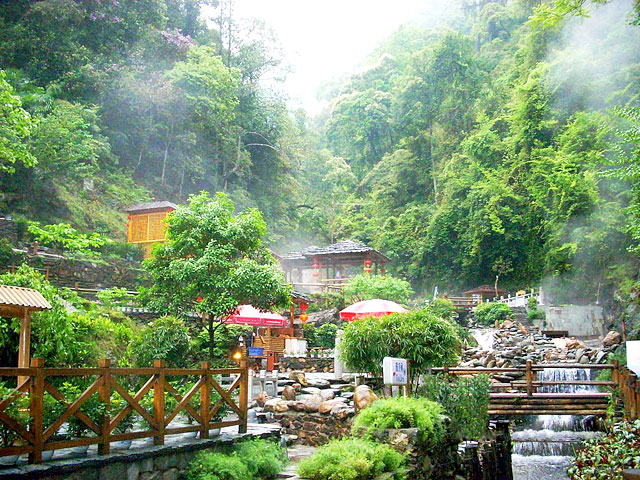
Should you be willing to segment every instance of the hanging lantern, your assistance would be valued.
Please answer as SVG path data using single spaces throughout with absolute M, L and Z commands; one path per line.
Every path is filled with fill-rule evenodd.
M 308 316 L 306 313 L 307 310 L 309 305 L 308 304 L 303 302 L 303 303 L 300 304 L 300 308 L 302 312 L 299 317 L 301 322 L 304 324 L 308 320 Z
M 320 275 L 320 270 L 321 266 L 318 261 L 317 257 L 314 257 L 313 260 L 313 266 L 312 264 L 313 274 L 312 272 L 313 277 L 319 277 Z
M 372 262 L 369 254 L 368 253 L 364 262 L 364 269 L 365 273 L 370 274 L 372 270 Z
M 305 324 L 308 320 L 308 315 L 305 313 L 301 313 L 303 314 L 300 314 L 299 318 L 301 322 L 301 323 Z

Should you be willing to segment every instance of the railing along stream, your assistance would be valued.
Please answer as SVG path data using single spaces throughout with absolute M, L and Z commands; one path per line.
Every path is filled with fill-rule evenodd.
M 238 368 L 212 369 L 210 362 L 202 362 L 199 369 L 166 368 L 163 361 L 156 361 L 153 368 L 112 368 L 110 360 L 100 360 L 98 368 L 45 368 L 43 359 L 33 358 L 30 368 L 0 368 L 0 378 L 16 387 L 0 400 L 0 425 L 5 445 L 0 444 L 0 457 L 28 454 L 30 463 L 41 463 L 43 452 L 81 446 L 98 445 L 98 454 L 109 454 L 111 443 L 152 437 L 156 445 L 164 444 L 165 436 L 197 431 L 201 438 L 208 438 L 210 430 L 228 426 L 238 426 L 240 434 L 247 430 L 248 369 L 245 362 Z M 69 429 L 71 423 L 86 433 L 76 438 L 60 437 L 59 432 Z M 189 424 L 176 426 L 173 422 L 179 414 L 185 417 Z M 221 376 L 231 376 L 231 385 L 226 389 L 221 383 Z M 228 410 L 237 417 L 225 420 L 222 414 Z M 68 388 L 71 378 L 81 387 Z M 132 417 L 140 419 L 136 426 Z

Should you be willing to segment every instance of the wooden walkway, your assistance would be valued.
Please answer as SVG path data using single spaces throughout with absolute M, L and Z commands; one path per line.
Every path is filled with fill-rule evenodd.
M 489 415 L 494 416 L 506 416 L 559 414 L 576 415 L 593 415 L 602 416 L 606 414 L 613 391 L 617 392 L 624 406 L 626 418 L 633 420 L 640 418 L 640 381 L 629 369 L 615 362 L 611 364 L 533 364 L 528 361 L 525 367 L 502 368 L 470 368 L 462 367 L 452 368 L 446 367 L 431 370 L 436 373 L 464 376 L 484 374 L 492 377 L 492 392 L 490 396 Z M 573 369 L 610 370 L 612 381 L 593 380 L 547 381 L 538 380 L 538 373 L 545 369 Z M 588 387 L 577 393 L 550 393 L 537 390 L 555 386 L 576 386 Z

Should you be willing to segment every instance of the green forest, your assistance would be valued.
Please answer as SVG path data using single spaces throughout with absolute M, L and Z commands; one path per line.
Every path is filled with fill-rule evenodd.
M 410 281 L 418 293 L 429 295 L 434 286 L 452 293 L 487 282 L 515 289 L 545 285 L 558 301 L 612 302 L 635 291 L 640 243 L 639 189 L 640 147 L 640 20 L 636 1 L 458 0 L 447 17 L 428 27 L 406 24 L 373 49 L 360 70 L 328 83 L 317 93 L 329 106 L 315 118 L 288 107 L 287 95 L 276 84 L 288 72 L 272 30 L 261 21 L 241 21 L 233 16 L 233 0 L 2 0 L 0 4 L 0 212 L 43 224 L 68 223 L 82 232 L 125 241 L 127 205 L 153 199 L 185 203 L 191 194 L 225 192 L 240 212 L 256 206 L 265 216 L 269 249 L 281 253 L 309 244 L 321 245 L 344 239 L 360 240 L 389 255 L 391 272 Z

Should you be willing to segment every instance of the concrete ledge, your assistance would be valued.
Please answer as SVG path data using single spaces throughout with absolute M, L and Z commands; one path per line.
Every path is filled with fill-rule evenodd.
M 240 440 L 251 438 L 271 438 L 279 441 L 282 428 L 277 424 L 249 424 L 247 433 L 241 434 L 224 431 L 217 437 L 208 439 L 187 438 L 182 435 L 167 437 L 166 445 L 154 446 L 151 440 L 147 441 L 148 445 L 116 452 L 104 456 L 90 455 L 85 457 L 67 458 L 46 462 L 41 464 L 23 465 L 11 468 L 0 469 L 0 480 L 19 479 L 51 479 L 114 480 L 158 479 L 169 480 L 179 478 L 179 471 L 185 469 L 195 454 L 201 450 L 226 448 Z

